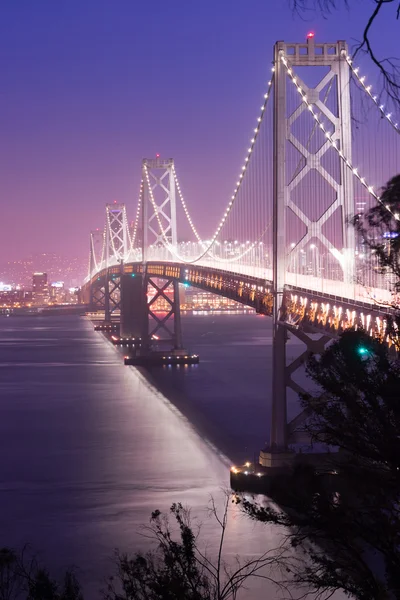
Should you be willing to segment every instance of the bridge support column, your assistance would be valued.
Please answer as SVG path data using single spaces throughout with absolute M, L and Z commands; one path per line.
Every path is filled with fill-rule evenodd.
M 161 278 L 162 282 L 153 276 L 145 274 L 141 275 L 128 275 L 124 274 L 122 279 L 121 292 L 121 317 L 120 338 L 140 338 L 140 342 L 133 339 L 130 344 L 132 351 L 125 359 L 125 364 L 138 366 L 153 365 L 167 365 L 196 364 L 199 356 L 190 354 L 183 346 L 180 312 L 179 283 L 176 279 L 168 278 Z M 122 343 L 129 344 L 129 340 L 122 339 Z M 148 289 L 151 299 L 148 301 Z
M 183 348 L 182 337 L 181 319 L 180 306 L 179 283 L 176 279 L 173 283 L 174 297 L 173 309 L 174 313 L 174 331 L 175 337 L 174 350 L 180 350 Z
M 121 274 L 121 303 L 120 326 L 120 337 L 125 338 L 141 338 L 144 346 L 148 346 L 147 301 L 147 293 L 145 279 L 141 274 Z
M 104 319 L 105 323 L 110 323 L 111 321 L 110 300 L 110 288 L 109 275 L 108 268 L 105 276 L 104 293 Z
M 287 468 L 292 462 L 295 457 L 295 452 L 290 450 L 290 444 L 297 443 L 311 445 L 312 441 L 303 427 L 309 416 L 304 410 L 288 423 L 287 418 L 287 389 L 289 388 L 299 395 L 306 392 L 303 388 L 293 380 L 292 375 L 307 362 L 311 354 L 320 354 L 325 350 L 325 346 L 332 338 L 327 335 L 301 330 L 282 321 L 277 327 L 277 333 L 273 346 L 273 386 L 271 430 L 271 445 L 260 452 L 259 461 L 262 466 L 275 471 Z M 297 338 L 306 347 L 295 359 L 287 363 L 286 344 L 289 333 Z
M 287 129 L 286 106 L 286 73 L 280 58 L 282 44 L 278 43 L 275 47 L 274 128 L 273 213 L 273 295 L 274 299 L 273 314 L 273 341 L 272 352 L 273 356 L 271 430 L 269 448 L 260 452 L 260 464 L 266 467 L 279 468 L 285 467 L 290 455 L 287 444 L 287 409 L 285 368 L 286 370 L 286 332 L 284 324 L 281 320 L 284 310 L 283 304 L 287 263 L 286 238 L 286 213 L 289 197 L 286 182 L 286 141 Z
M 105 306 L 105 289 L 101 281 L 97 279 L 95 281 L 90 283 L 90 293 L 89 291 L 90 296 L 89 303 L 91 312 L 95 312 L 104 310 Z

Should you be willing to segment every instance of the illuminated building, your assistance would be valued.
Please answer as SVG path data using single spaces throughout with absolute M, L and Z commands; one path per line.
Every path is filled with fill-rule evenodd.
M 26 292 L 19 287 L 14 287 L 10 285 L 0 282 L 0 308 L 9 308 L 18 307 L 24 305 L 25 301 Z
M 244 310 L 249 311 L 248 306 L 246 309 L 240 304 L 231 299 L 208 292 L 192 287 L 190 287 L 186 284 L 179 284 L 179 291 L 180 306 L 182 311 L 197 311 L 202 310 L 213 311 Z M 164 297 L 160 296 L 152 303 L 152 310 L 155 312 L 167 312 L 171 310 L 171 304 Z M 165 295 L 173 301 L 173 292 L 172 285 L 165 290 Z M 148 297 L 148 301 L 152 302 L 155 291 L 149 285 Z
M 208 292 L 192 287 L 188 287 L 184 285 L 181 290 L 180 298 L 181 306 L 181 310 L 186 311 L 211 310 L 223 311 L 236 310 L 244 310 L 248 311 L 249 309 L 231 299 Z
M 64 282 L 60 281 L 58 282 L 52 282 L 49 288 L 50 304 L 63 304 L 65 301 L 65 291 Z
M 33 273 L 32 282 L 32 296 L 33 304 L 38 305 L 48 304 L 49 300 L 49 293 L 48 286 L 47 273 L 37 272 Z

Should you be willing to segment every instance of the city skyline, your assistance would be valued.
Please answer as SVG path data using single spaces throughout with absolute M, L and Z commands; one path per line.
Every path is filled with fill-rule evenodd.
M 217 221 L 229 195 L 269 71 L 273 44 L 278 39 L 302 41 L 310 28 L 315 32 L 317 40 L 330 41 L 360 37 L 364 14 L 369 15 L 370 5 L 345 12 L 339 11 L 326 20 L 316 13 L 309 12 L 306 20 L 296 17 L 284 2 L 272 14 L 267 2 L 254 2 L 245 7 L 238 4 L 214 7 L 210 2 L 188 9 L 184 3 L 178 1 L 171 10 L 160 3 L 154 8 L 122 2 L 117 10 L 106 3 L 87 2 L 84 8 L 76 2 L 56 7 L 46 0 L 34 7 L 25 2 L 23 10 L 9 4 L 2 8 L 3 23 L 7 24 L 0 43 L 6 66 L 1 154 L 2 174 L 0 189 L 4 201 L 0 232 L 3 245 L 3 262 L 21 259 L 30 253 L 47 252 L 49 247 L 61 255 L 87 258 L 89 230 L 102 226 L 103 205 L 116 199 L 127 204 L 129 218 L 133 218 L 139 189 L 141 158 L 157 154 L 174 157 L 181 182 L 201 233 L 206 236 L 209 230 L 202 219 L 206 212 L 212 223 Z M 384 23 L 389 35 L 382 36 L 377 29 L 373 33 L 377 51 L 384 56 L 393 54 L 396 36 L 389 33 L 396 25 L 388 21 Z M 159 58 L 166 55 L 169 60 L 160 62 Z M 366 73 L 373 73 L 369 64 Z
M 43 253 L 31 254 L 20 259 L 5 261 L 0 261 L 0 282 L 4 284 L 14 286 L 18 285 L 25 288 L 31 288 L 32 282 L 32 274 L 36 271 L 43 271 L 49 273 L 50 282 L 55 281 L 63 281 L 68 286 L 78 286 L 87 273 L 87 259 L 84 257 L 66 257 L 53 252 L 47 252 Z

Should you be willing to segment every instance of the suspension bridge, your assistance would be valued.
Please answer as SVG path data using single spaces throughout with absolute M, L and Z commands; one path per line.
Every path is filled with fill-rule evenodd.
M 291 459 L 289 450 L 306 415 L 302 414 L 287 423 L 287 394 L 303 391 L 294 376 L 311 352 L 319 353 L 332 338 L 349 327 L 361 327 L 390 345 L 386 329 L 387 304 L 392 300 L 392 282 L 374 266 L 374 257 L 370 256 L 348 222 L 350 218 L 380 201 L 379 190 L 397 171 L 399 163 L 399 126 L 354 64 L 345 42 L 317 43 L 310 33 L 304 43 L 276 42 L 268 81 L 237 178 L 226 201 L 216 198 L 214 203 L 221 207 L 221 216 L 205 236 L 199 233 L 189 200 L 184 197 L 173 159 L 156 158 L 143 160 L 139 195 L 134 222 L 129 223 L 126 206 L 115 202 L 106 206 L 104 230 L 90 233 L 89 272 L 83 287 L 83 294 L 92 311 L 100 311 L 106 324 L 118 318 L 120 325 L 119 337 L 128 340 L 141 340 L 135 352 L 147 356 L 163 348 L 176 355 L 184 355 L 179 312 L 179 283 L 185 283 L 232 299 L 273 318 L 273 369 L 270 445 L 260 453 L 260 462 L 265 468 L 281 467 Z M 285 350 L 288 333 L 300 340 L 305 350 L 291 362 Z M 168 310 L 161 314 L 154 309 L 160 297 L 167 303 Z M 392 219 L 400 218 L 387 207 Z

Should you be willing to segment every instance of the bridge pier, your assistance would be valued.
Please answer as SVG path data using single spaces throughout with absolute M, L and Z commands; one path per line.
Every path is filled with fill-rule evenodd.
M 104 289 L 105 287 L 104 298 L 104 322 L 107 324 L 111 322 L 110 301 L 110 288 L 109 275 L 108 268 L 106 273 L 105 280 L 105 284 Z
M 174 297 L 174 332 L 175 336 L 174 349 L 177 350 L 182 350 L 183 346 L 182 336 L 181 317 L 180 305 L 179 288 L 179 282 L 176 280 L 173 281 Z
M 271 428 L 270 437 L 270 446 L 260 451 L 259 461 L 260 465 L 270 470 L 275 471 L 289 466 L 293 458 L 293 452 L 289 451 L 288 444 L 287 405 L 286 389 L 287 383 L 286 360 L 286 353 L 287 331 L 285 325 L 279 319 L 279 315 L 274 315 L 273 336 L 272 369 Z M 280 306 L 277 312 L 280 312 L 281 308 Z
M 287 418 L 287 389 L 291 389 L 298 395 L 307 392 L 291 376 L 306 363 L 310 355 L 318 355 L 324 352 L 327 343 L 331 341 L 332 337 L 316 331 L 300 329 L 281 320 L 278 326 L 277 335 L 278 339 L 274 339 L 273 350 L 273 374 L 271 424 L 271 442 L 270 446 L 260 451 L 259 460 L 260 465 L 268 469 L 271 473 L 285 469 L 291 465 L 296 458 L 296 452 L 289 447 L 293 444 L 311 444 L 311 440 L 304 426 L 309 415 L 303 411 L 288 423 Z M 304 345 L 304 349 L 294 360 L 287 362 L 286 345 L 289 333 L 297 338 Z
M 105 288 L 99 277 L 95 282 L 91 282 L 88 287 L 89 287 L 88 296 L 89 294 L 89 300 L 90 312 L 104 311 L 105 301 Z
M 192 364 L 198 362 L 198 356 L 190 354 L 183 348 L 180 310 L 179 289 L 179 282 L 172 278 L 162 278 L 162 285 L 155 277 L 150 275 L 146 271 L 142 274 L 133 273 L 121 275 L 121 307 L 120 338 L 122 342 L 129 345 L 131 352 L 125 359 L 125 364 L 132 365 L 161 364 Z M 167 307 L 161 313 L 155 308 L 161 299 Z M 149 301 L 148 297 L 150 288 L 154 293 Z M 172 299 L 170 293 L 172 287 L 173 293 Z
M 128 274 L 121 274 L 121 303 L 120 326 L 120 337 L 125 338 L 141 338 L 146 345 L 146 339 L 148 335 L 147 318 L 147 293 L 144 275 L 134 273 Z

